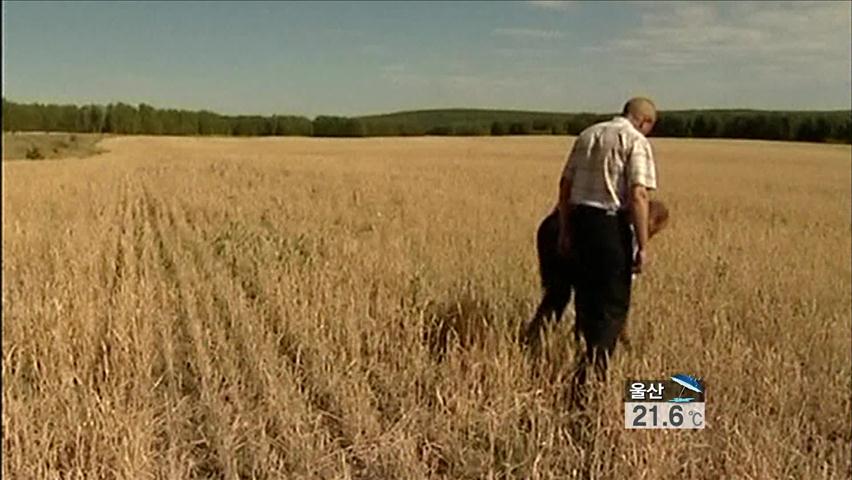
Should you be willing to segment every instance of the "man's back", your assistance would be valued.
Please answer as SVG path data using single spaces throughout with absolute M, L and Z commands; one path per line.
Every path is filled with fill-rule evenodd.
M 608 210 L 619 210 L 626 206 L 629 189 L 629 183 L 638 182 L 650 189 L 656 189 L 656 175 L 651 148 L 647 139 L 625 117 L 616 117 L 611 120 L 593 125 L 582 131 L 575 142 L 562 175 L 572 178 L 571 203 L 592 206 Z
M 623 328 L 629 310 L 633 272 L 640 273 L 647 260 L 648 218 L 648 189 L 656 189 L 656 174 L 650 145 L 645 136 L 652 130 L 657 118 L 655 105 L 648 98 L 634 97 L 625 104 L 621 116 L 594 126 L 582 132 L 574 143 L 559 183 L 559 198 L 556 210 L 559 220 L 558 250 L 571 262 L 577 324 L 585 339 L 586 353 L 575 377 L 576 385 L 585 384 L 585 366 L 593 362 L 600 374 L 606 371 L 607 359 L 614 351 L 616 339 Z M 632 256 L 632 244 L 634 237 L 638 240 L 638 250 Z

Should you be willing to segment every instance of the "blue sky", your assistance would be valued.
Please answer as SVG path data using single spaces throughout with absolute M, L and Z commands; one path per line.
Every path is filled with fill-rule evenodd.
M 11 100 L 68 103 L 143 102 L 162 107 L 205 109 L 231 114 L 332 114 L 353 115 L 428 108 L 462 107 L 611 112 L 617 110 L 627 97 L 640 94 L 652 97 L 662 109 L 705 108 L 848 109 L 852 100 L 852 59 L 850 55 L 850 3 L 845 1 L 784 3 L 574 2 L 307 2 L 126 2 L 3 2 L 3 95 Z

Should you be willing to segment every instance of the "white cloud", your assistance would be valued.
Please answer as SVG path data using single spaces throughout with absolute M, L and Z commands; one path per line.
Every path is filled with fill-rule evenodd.
M 397 65 L 388 65 L 381 68 L 381 77 L 396 86 L 422 88 L 435 88 L 464 95 L 469 94 L 478 94 L 483 92 L 522 87 L 528 83 L 529 79 L 510 75 L 492 76 L 485 74 L 476 74 L 468 71 L 460 72 L 422 73 L 410 70 L 407 66 L 399 64 Z
M 508 25 L 491 35 L 502 35 L 504 40 L 489 50 L 488 72 L 481 71 L 463 58 L 442 62 L 438 71 L 399 59 L 407 66 L 382 69 L 383 82 L 397 90 L 435 99 L 439 103 L 465 105 L 500 105 L 506 107 L 601 111 L 618 107 L 619 100 L 634 94 L 647 94 L 670 108 L 709 106 L 768 108 L 836 108 L 839 98 L 848 104 L 850 88 L 849 4 L 804 2 L 766 5 L 759 3 L 678 3 L 626 5 L 633 23 L 604 34 L 605 42 L 585 47 L 563 39 L 576 37 L 574 33 L 564 29 L 564 37 L 531 32 L 549 32 L 529 25 Z
M 362 54 L 367 55 L 385 55 L 389 53 L 389 49 L 385 45 L 375 44 L 365 44 L 360 47 L 359 50 Z
M 393 64 L 380 67 L 381 74 L 381 78 L 397 86 L 408 86 L 421 87 L 425 86 L 428 80 L 425 76 L 410 71 L 408 67 L 404 64 Z
M 498 28 L 493 31 L 493 34 L 503 36 L 508 36 L 518 38 L 547 39 L 556 39 L 564 37 L 564 33 L 554 30 L 547 30 L 524 28 Z
M 564 0 L 561 1 L 557 0 L 534 0 L 526 2 L 528 5 L 539 8 L 548 10 L 557 11 L 565 11 L 574 7 L 577 3 L 576 1 Z
M 547 59 L 560 52 L 560 50 L 549 48 L 533 48 L 514 47 L 510 48 L 497 48 L 492 51 L 499 56 L 514 59 Z
M 747 68 L 758 68 L 764 71 L 775 69 L 805 69 L 811 73 L 819 72 L 836 74 L 841 71 L 849 72 L 850 64 L 849 49 L 850 27 L 849 3 L 843 2 L 801 2 L 777 4 L 751 2 L 735 4 L 718 3 L 708 4 L 667 3 L 653 6 L 641 15 L 637 28 L 600 46 L 586 49 L 597 55 L 611 55 L 613 60 L 636 66 L 648 68 L 709 67 L 734 64 Z
M 387 65 L 381 67 L 382 72 L 390 74 L 395 73 L 400 73 L 405 72 L 406 68 L 405 64 L 393 64 Z

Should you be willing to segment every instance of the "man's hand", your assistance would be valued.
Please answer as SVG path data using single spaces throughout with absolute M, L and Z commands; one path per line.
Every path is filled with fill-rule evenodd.
M 637 274 L 642 273 L 647 266 L 649 262 L 648 254 L 646 249 L 639 249 L 636 253 L 633 263 L 633 273 Z

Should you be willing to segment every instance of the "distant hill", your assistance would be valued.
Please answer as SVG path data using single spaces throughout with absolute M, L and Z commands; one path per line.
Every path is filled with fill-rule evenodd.
M 3 99 L 3 131 L 31 131 L 165 135 L 301 136 L 338 137 L 446 135 L 471 136 L 502 135 L 575 135 L 593 123 L 614 117 L 615 113 L 564 112 L 476 109 L 441 109 L 408 111 L 352 117 L 320 116 L 312 120 L 302 116 L 280 115 L 264 116 L 252 115 L 229 116 L 207 111 L 192 111 L 157 108 L 143 104 L 137 106 L 121 103 L 105 105 L 65 105 L 21 104 Z M 852 114 L 849 110 L 819 111 L 778 111 L 743 109 L 693 109 L 661 111 L 652 135 L 662 137 L 732 138 L 852 143 Z
M 407 111 L 378 115 L 356 117 L 363 122 L 368 131 L 386 134 L 401 134 L 454 134 L 463 131 L 469 134 L 490 135 L 495 122 L 506 125 L 506 132 L 494 132 L 494 134 L 552 134 L 555 126 L 556 133 L 563 133 L 566 122 L 583 123 L 613 116 L 593 113 L 570 113 L 510 110 L 466 109 L 438 109 L 432 110 Z M 515 125 L 514 131 L 511 126 Z
M 456 108 L 452 109 L 432 109 L 403 111 L 354 117 L 367 121 L 376 120 L 409 120 L 416 119 L 455 120 L 462 119 L 485 120 L 500 120 L 505 121 L 525 118 L 529 119 L 538 118 L 566 118 L 574 116 L 606 117 L 608 118 L 618 114 L 618 112 L 605 113 L 597 112 L 565 112 L 549 111 Z M 684 110 L 664 110 L 659 112 L 661 116 L 666 114 L 691 115 L 702 113 L 707 114 L 734 115 L 739 114 L 784 114 L 849 115 L 852 111 L 848 110 L 771 110 L 749 109 L 688 109 Z
M 852 112 L 840 110 L 828 111 L 778 111 L 742 109 L 679 110 L 661 111 L 653 136 L 746 138 L 778 140 L 826 141 L 850 142 L 850 120 Z M 367 135 L 465 135 L 576 134 L 595 122 L 612 118 L 616 113 L 579 113 L 509 110 L 467 109 L 431 109 L 355 117 L 362 122 Z

